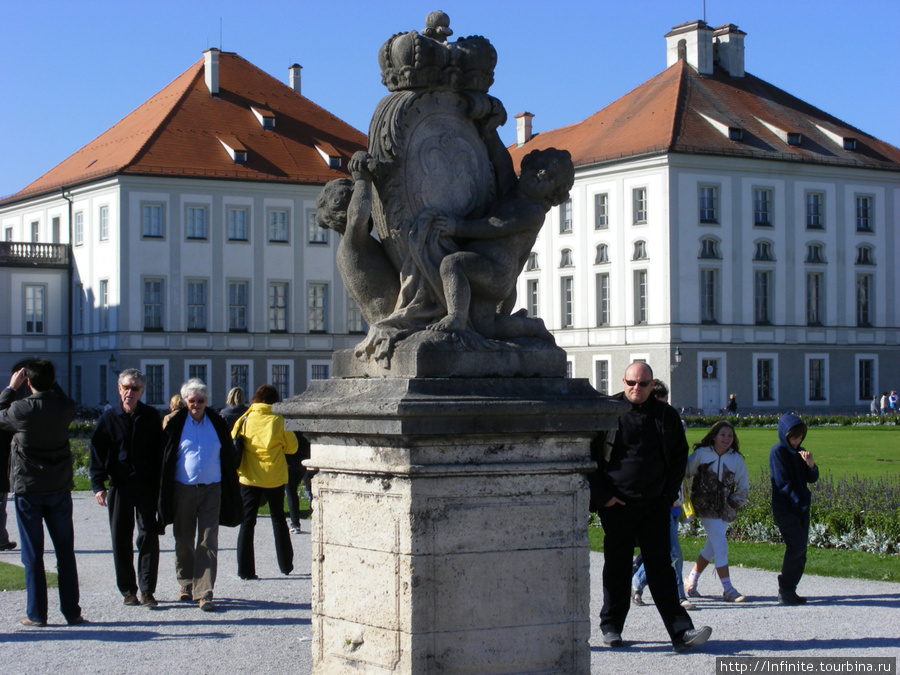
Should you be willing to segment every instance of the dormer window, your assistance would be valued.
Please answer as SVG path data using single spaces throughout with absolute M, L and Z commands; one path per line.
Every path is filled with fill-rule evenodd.
M 795 146 L 800 146 L 802 142 L 802 134 L 798 132 L 787 132 L 787 141 L 788 145 Z
M 251 110 L 261 125 L 264 130 L 275 130 L 275 117 L 273 112 L 265 108 L 253 106 L 251 106 Z
M 850 137 L 844 137 L 843 140 L 843 148 L 846 150 L 855 151 L 857 148 L 857 139 Z
M 218 137 L 218 140 L 229 154 L 235 164 L 245 165 L 247 161 L 247 150 L 235 136 L 224 136 L 222 137 Z
M 320 155 L 327 164 L 330 169 L 341 169 L 341 157 L 335 148 L 330 144 L 326 142 L 317 142 L 315 148 Z
M 728 136 L 730 140 L 735 141 L 743 141 L 743 129 L 736 127 L 728 127 Z

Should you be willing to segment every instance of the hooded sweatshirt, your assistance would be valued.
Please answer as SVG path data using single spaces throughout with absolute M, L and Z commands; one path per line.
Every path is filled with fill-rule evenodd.
M 749 500 L 749 475 L 743 457 L 731 447 L 720 456 L 712 447 L 699 447 L 688 457 L 687 476 L 693 476 L 691 491 L 691 499 L 697 515 L 702 518 L 715 518 L 732 523 L 737 517 L 737 511 Z
M 798 416 L 788 413 L 781 417 L 778 424 L 779 443 L 773 446 L 770 453 L 770 471 L 772 490 L 772 511 L 788 511 L 800 514 L 808 512 L 811 501 L 811 492 L 806 484 L 816 482 L 819 476 L 818 465 L 810 469 L 798 452 L 803 449 L 802 444 L 794 449 L 787 440 L 787 435 L 791 429 L 803 422 Z

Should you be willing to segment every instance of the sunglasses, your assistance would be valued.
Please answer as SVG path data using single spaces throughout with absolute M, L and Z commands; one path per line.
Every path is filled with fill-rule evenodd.
M 142 386 L 138 385 L 122 384 L 124 385 L 119 385 L 122 390 L 127 392 L 128 391 L 140 391 L 144 388 Z
M 195 398 L 193 399 L 187 399 L 187 402 L 191 404 L 205 404 L 207 399 L 203 398 Z
M 641 388 L 648 387 L 652 382 L 652 380 L 644 380 L 638 381 L 625 379 L 625 384 L 631 387 L 637 386 Z

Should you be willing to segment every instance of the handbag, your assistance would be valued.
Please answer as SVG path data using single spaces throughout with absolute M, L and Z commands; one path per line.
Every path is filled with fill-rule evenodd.
M 696 514 L 688 490 L 684 489 L 684 484 L 682 488 L 684 496 L 684 500 L 681 506 L 682 510 L 680 521 L 686 522 L 692 519 Z

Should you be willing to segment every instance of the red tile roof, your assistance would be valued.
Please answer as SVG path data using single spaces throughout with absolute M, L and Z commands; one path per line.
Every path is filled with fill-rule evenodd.
M 219 96 L 211 96 L 204 81 L 204 61 L 203 57 L 166 87 L 115 125 L 22 190 L 0 202 L 5 203 L 116 174 L 155 175 L 320 184 L 347 175 L 344 171 L 331 169 L 314 146 L 328 144 L 342 160 L 341 166 L 346 167 L 353 152 L 367 148 L 365 135 L 234 53 L 221 52 L 219 56 Z M 234 138 L 248 151 L 245 165 L 236 164 L 216 138 Z M 265 131 L 250 107 L 273 112 L 276 122 L 275 130 Z
M 624 158 L 665 152 L 726 155 L 763 159 L 849 166 L 900 171 L 900 149 L 858 130 L 749 73 L 742 78 L 733 78 L 717 67 L 712 76 L 701 76 L 684 61 L 680 61 L 582 122 L 539 134 L 520 147 L 509 147 L 517 170 L 522 157 L 532 150 L 553 147 L 569 150 L 577 167 Z M 803 137 L 800 146 L 789 145 L 764 123 L 785 132 L 799 132 Z M 856 150 L 846 150 L 816 126 L 819 125 L 837 136 L 856 139 Z M 737 127 L 743 130 L 742 140 L 731 140 L 706 118 L 716 121 L 722 128 Z

